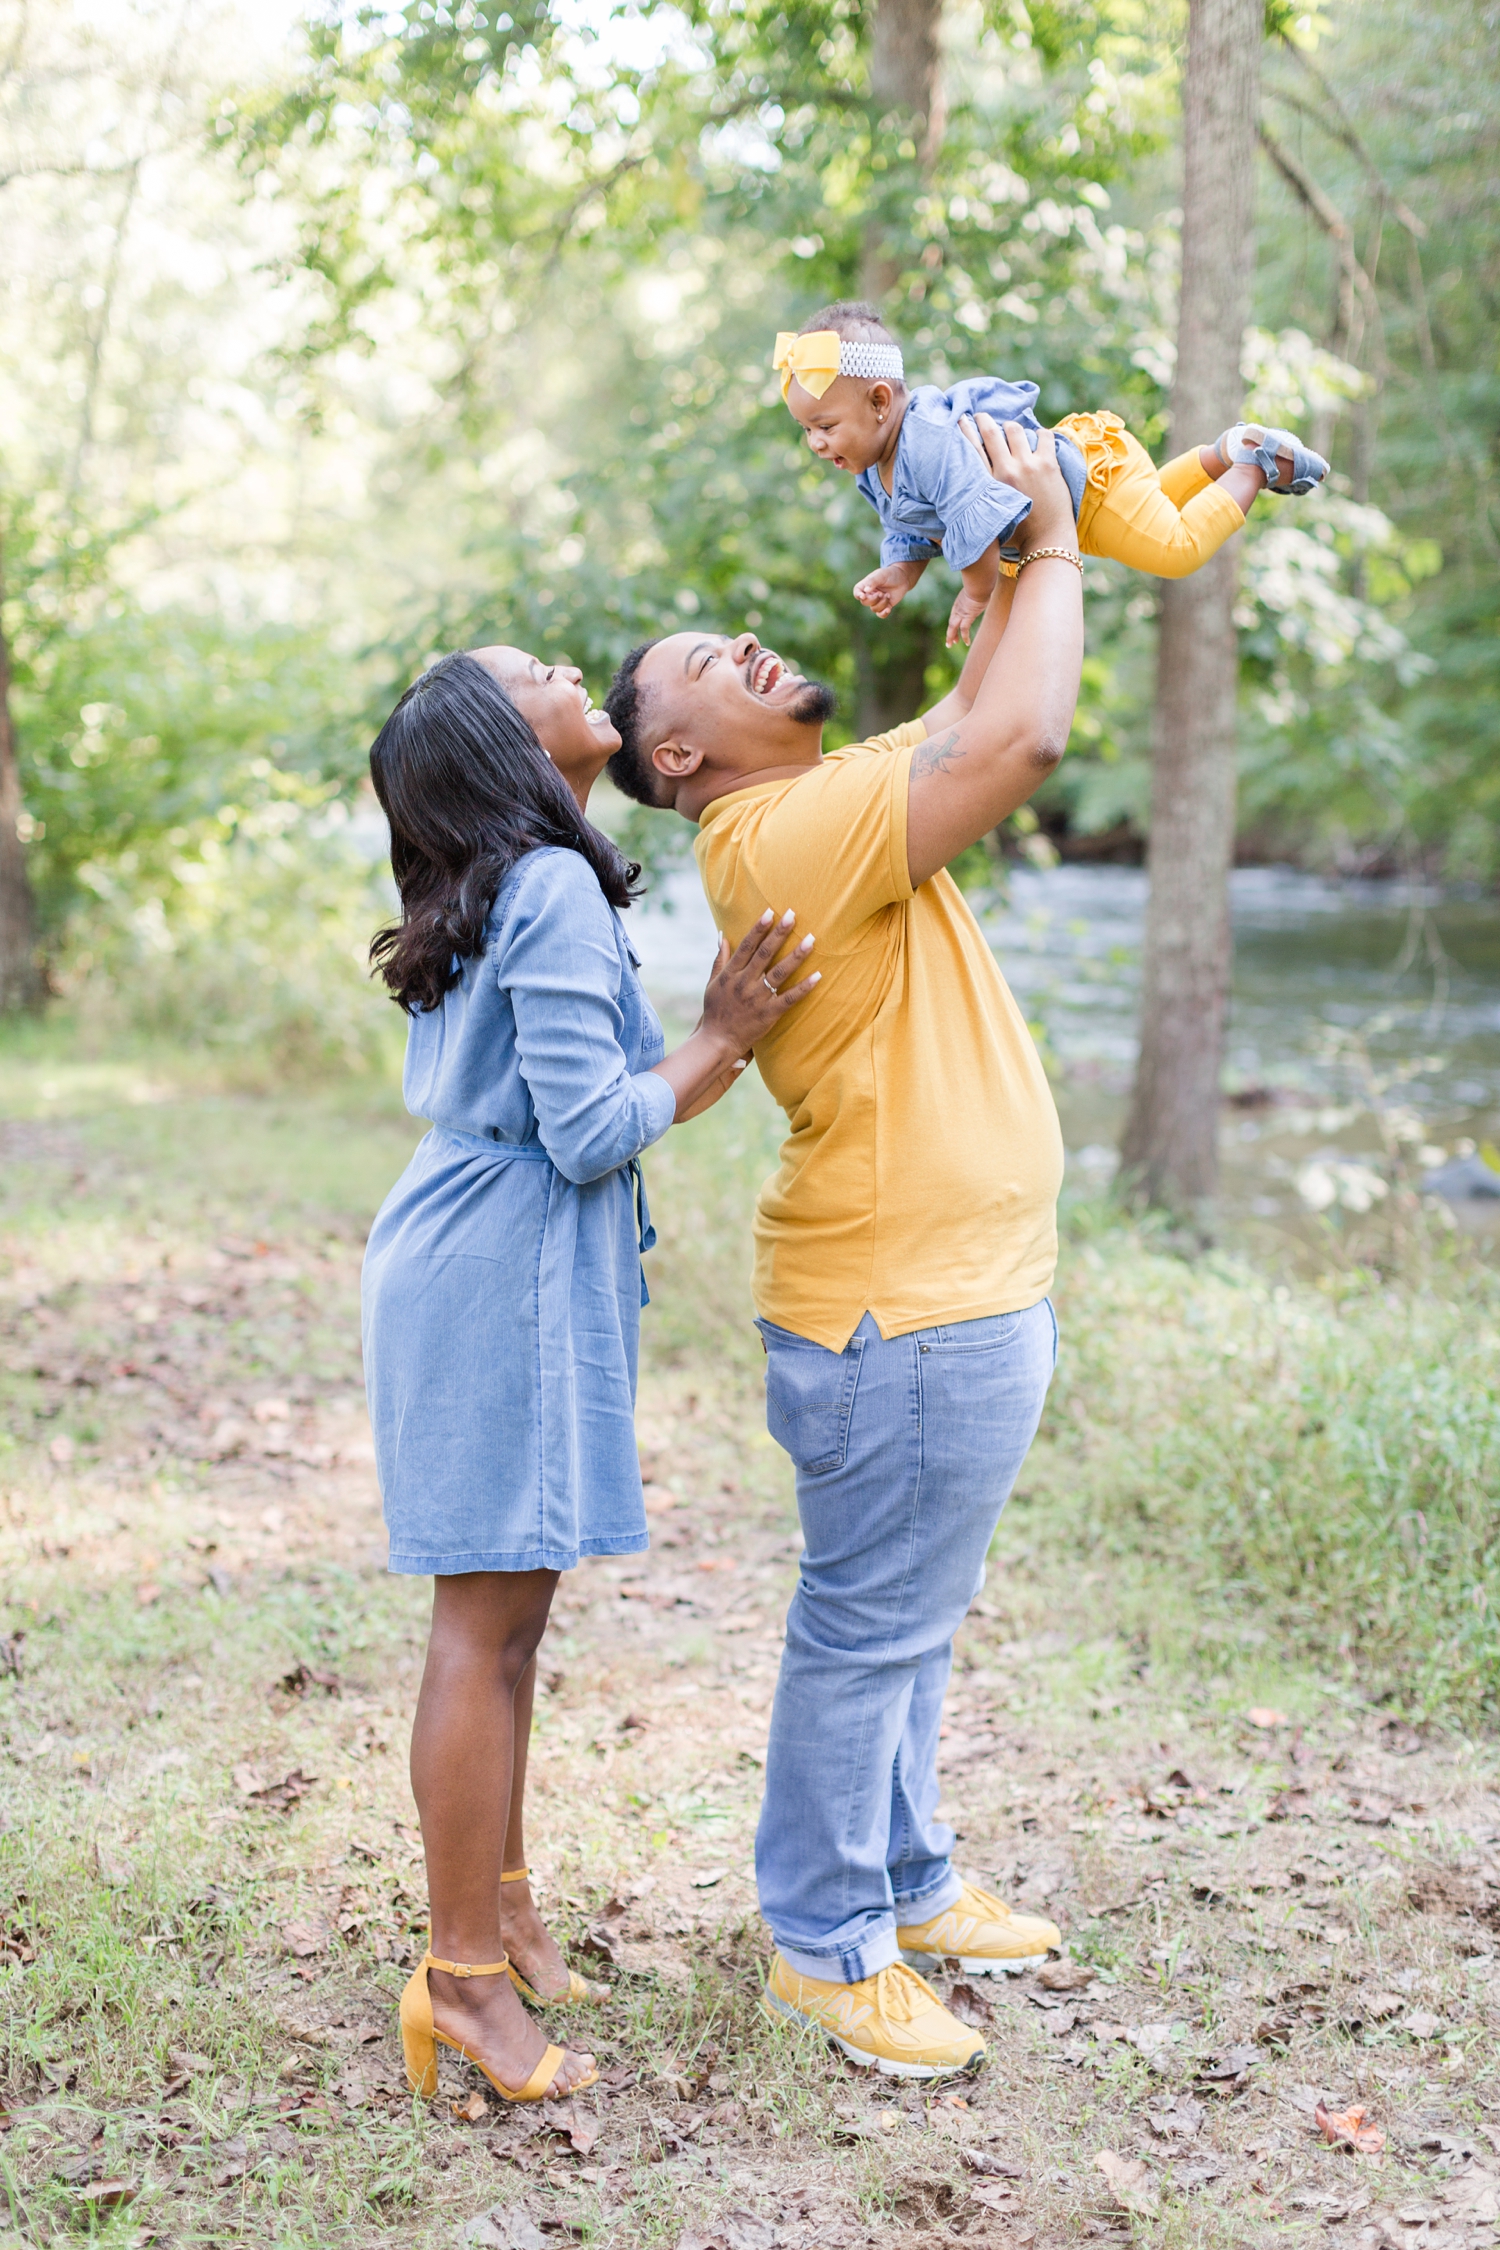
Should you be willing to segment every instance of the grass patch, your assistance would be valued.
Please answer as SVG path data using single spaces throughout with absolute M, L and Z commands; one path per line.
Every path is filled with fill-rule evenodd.
M 647 1160 L 659 1243 L 643 1331 L 642 1446 L 677 1507 L 655 1517 L 649 1572 L 595 1564 L 564 1581 L 536 1723 L 532 1850 L 564 1942 L 612 1949 L 613 2002 L 587 2029 L 610 2077 L 592 2153 L 496 2105 L 459 2117 L 474 2082 L 453 2069 L 430 2110 L 401 2087 L 393 2003 L 426 1931 L 425 1883 L 404 1765 L 428 1590 L 385 1575 L 359 1407 L 356 1294 L 363 1230 L 415 1135 L 387 1082 L 238 1094 L 171 1050 L 81 1062 L 29 1031 L 0 1057 L 0 2097 L 0 2173 L 18 2243 L 439 2245 L 487 2210 L 612 2250 L 775 2225 L 794 2250 L 859 2250 L 919 2231 L 981 2243 L 1023 2217 L 1047 2243 L 1108 2222 L 1097 2148 L 1151 2155 L 1163 2201 L 1153 2240 L 1234 2246 L 1273 2238 L 1267 2171 L 1304 2162 L 1261 2155 L 1267 2111 L 1238 2102 L 1205 2128 L 1225 2166 L 1212 2208 L 1177 2187 L 1143 2121 L 1163 2074 L 1115 2030 L 1170 2021 L 1179 2083 L 1228 2043 L 1265 2038 L 1266 2070 L 1432 2117 L 1494 2066 L 1481 1991 L 1499 1901 L 1474 1869 L 1488 1753 L 1442 1733 L 1391 1748 L 1372 1691 L 1454 1726 L 1494 1708 L 1485 1494 L 1494 1490 L 1493 1304 L 1486 1275 L 1455 1268 L 1440 1288 L 1282 1287 L 1229 1259 L 1188 1266 L 1094 1211 L 1078 1214 L 1059 1277 L 1064 1353 L 1046 1421 L 958 1654 L 943 1777 L 972 1868 L 1065 1920 L 1103 2029 L 1064 2039 L 1023 1991 L 996 1992 L 984 2025 L 997 2060 L 962 2108 L 862 2079 L 761 2014 L 764 1944 L 749 1868 L 778 1623 L 794 1562 L 789 1473 L 764 1431 L 758 1340 L 747 1319 L 749 1200 L 774 1157 L 779 1121 L 754 1084 Z M 1400 1975 L 1404 2006 L 1431 2008 L 1426 2064 L 1389 2014 L 1356 2035 L 1360 1991 Z M 1024 2167 L 1014 2203 L 976 2204 L 968 2144 Z M 1289 1725 L 1260 1733 L 1244 1714 L 1264 1703 Z M 115 2209 L 87 2191 L 113 2179 L 133 2190 Z

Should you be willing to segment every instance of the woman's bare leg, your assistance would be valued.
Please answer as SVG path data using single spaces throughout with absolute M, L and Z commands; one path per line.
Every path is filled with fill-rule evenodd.
M 411 1775 L 423 1831 L 432 1919 L 432 1951 L 437 1957 L 468 1963 L 493 1962 L 504 1953 L 499 1912 L 500 1884 L 515 1765 L 517 1689 L 532 1663 L 546 1623 L 557 1573 L 476 1573 L 436 1578 L 432 1627 L 412 1740 Z M 469 1980 L 432 1970 L 429 1977 L 436 2026 L 484 2061 L 504 2085 L 520 2086 L 542 2058 L 547 2042 L 504 1976 Z M 562 2095 L 584 2074 L 592 2058 L 567 2054 L 552 2089 Z
M 556 1943 L 540 1918 L 529 1881 L 508 1881 L 503 1884 L 500 1899 L 500 1923 L 506 1951 L 533 1990 L 544 2000 L 567 1997 L 570 1986 L 569 1969 Z M 509 1818 L 504 1845 L 504 1870 L 525 1868 L 524 1799 L 537 1665 L 534 1657 L 518 1681 L 513 1702 L 514 1746 Z

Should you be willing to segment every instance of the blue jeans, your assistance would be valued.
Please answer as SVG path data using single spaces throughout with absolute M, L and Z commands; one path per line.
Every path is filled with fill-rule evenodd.
M 1056 1359 L 1057 1328 L 1049 1301 L 1019 1313 L 939 1325 L 885 1341 L 868 1313 L 841 1354 L 764 1321 L 768 1429 L 794 1460 L 805 1543 L 772 1716 L 756 1861 L 761 1908 L 784 1958 L 798 1972 L 829 1981 L 857 1982 L 897 1959 L 896 1928 L 942 1912 L 958 1898 L 961 1882 L 950 1863 L 954 1832 L 937 1820 L 936 1750 L 953 1635 L 983 1583 L 985 1559 L 999 1516 L 1035 1434 Z

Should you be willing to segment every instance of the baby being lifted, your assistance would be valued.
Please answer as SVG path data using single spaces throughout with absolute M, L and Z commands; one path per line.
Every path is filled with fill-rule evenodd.
M 778 335 L 774 360 L 786 402 L 818 457 L 852 474 L 882 523 L 881 567 L 854 586 L 855 597 L 882 618 L 889 616 L 940 551 L 963 578 L 948 624 L 948 645 L 968 636 L 990 600 L 1010 541 L 1031 503 L 991 475 L 980 450 L 966 439 L 960 423 L 981 413 L 1037 431 L 1036 384 L 983 377 L 964 380 L 945 392 L 930 385 L 907 391 L 901 350 L 872 305 L 855 302 L 826 306 L 799 332 Z M 1243 423 L 1157 469 L 1143 447 L 1111 411 L 1068 415 L 1055 430 L 1058 463 L 1071 493 L 1081 549 L 1156 576 L 1182 578 L 1203 565 L 1242 524 L 1257 493 L 1306 494 L 1327 475 L 1328 463 L 1287 431 Z

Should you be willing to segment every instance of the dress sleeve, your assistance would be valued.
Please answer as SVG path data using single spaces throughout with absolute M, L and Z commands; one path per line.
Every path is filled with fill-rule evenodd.
M 976 561 L 997 538 L 1003 542 L 1030 512 L 1030 502 L 995 478 L 960 433 L 954 420 L 924 421 L 914 433 L 907 467 L 944 526 L 942 552 L 950 567 L 961 570 Z
M 515 1018 L 519 1067 L 536 1113 L 539 1137 L 559 1172 L 576 1184 L 586 1184 L 627 1163 L 666 1131 L 675 1118 L 676 1098 L 664 1079 L 651 1072 L 631 1074 L 621 1044 L 623 1019 L 619 1003 L 621 965 L 612 916 L 592 869 L 579 853 L 562 849 L 531 854 L 504 912 L 490 956 L 499 986 L 510 998 Z
M 901 529 L 891 529 L 883 534 L 880 551 L 882 566 L 912 560 L 927 562 L 942 555 L 943 548 L 921 534 Z

